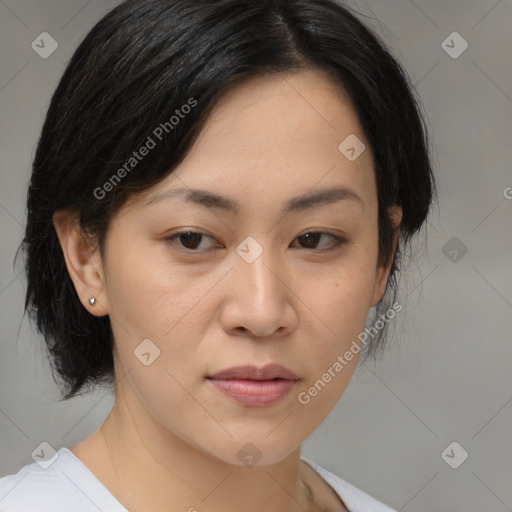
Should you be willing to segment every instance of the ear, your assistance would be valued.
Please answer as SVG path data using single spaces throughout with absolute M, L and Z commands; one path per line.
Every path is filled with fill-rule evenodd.
M 389 264 L 385 266 L 380 266 L 377 268 L 375 285 L 371 305 L 372 307 L 378 303 L 383 298 L 388 280 L 393 260 L 397 247 L 400 230 L 399 228 L 402 217 L 402 208 L 396 204 L 388 208 L 388 213 L 391 219 L 394 231 L 393 236 L 392 249 L 392 253 Z
M 104 316 L 109 313 L 103 266 L 99 253 L 99 249 L 95 248 L 93 239 L 82 235 L 79 224 L 79 212 L 68 209 L 56 211 L 52 219 L 63 253 L 68 272 L 74 284 L 77 294 L 85 308 L 92 314 L 96 316 Z M 94 305 L 89 304 L 89 297 L 93 297 L 97 300 Z

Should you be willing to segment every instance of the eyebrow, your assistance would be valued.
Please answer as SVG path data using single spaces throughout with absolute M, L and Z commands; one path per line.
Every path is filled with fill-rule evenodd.
M 363 201 L 355 191 L 346 187 L 335 187 L 318 190 L 314 192 L 309 192 L 303 195 L 294 197 L 288 200 L 283 207 L 283 213 L 288 213 L 296 211 L 301 211 L 320 206 L 322 206 L 345 200 L 350 200 L 360 204 L 360 207 L 364 205 Z M 222 210 L 229 212 L 239 213 L 241 206 L 239 202 L 206 190 L 182 188 L 162 192 L 153 196 L 145 205 L 145 207 L 165 199 L 169 199 L 177 196 L 186 201 L 201 205 L 210 208 Z

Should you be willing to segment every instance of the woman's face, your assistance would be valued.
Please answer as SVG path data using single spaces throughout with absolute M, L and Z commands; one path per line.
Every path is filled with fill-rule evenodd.
M 134 418 L 162 437 L 182 442 L 232 464 L 244 464 L 244 455 L 253 455 L 262 465 L 277 462 L 295 450 L 323 421 L 347 387 L 357 361 L 357 355 L 336 366 L 364 328 L 369 308 L 382 298 L 389 270 L 378 266 L 378 216 L 377 193 L 371 150 L 348 98 L 319 72 L 308 71 L 297 74 L 252 79 L 227 93 L 214 110 L 207 126 L 184 162 L 166 179 L 131 202 L 113 219 L 107 236 L 102 271 L 105 287 L 97 293 L 98 302 L 110 315 L 115 342 L 117 395 L 127 398 Z M 298 378 L 294 381 L 277 384 L 218 382 L 208 378 L 228 368 L 250 365 L 260 368 L 271 363 L 282 365 Z M 203 192 L 223 199 L 201 199 Z M 201 191 L 187 200 L 192 189 Z M 222 385 L 231 389 L 231 394 L 221 391 Z

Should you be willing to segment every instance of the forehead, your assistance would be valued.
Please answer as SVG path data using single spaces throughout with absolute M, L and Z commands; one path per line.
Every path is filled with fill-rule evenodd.
M 220 195 L 237 196 L 241 205 L 250 204 L 255 196 L 267 200 L 278 199 L 281 205 L 284 196 L 289 197 L 300 195 L 316 187 L 343 186 L 356 190 L 363 199 L 369 200 L 375 191 L 373 157 L 356 112 L 344 90 L 322 71 L 308 70 L 288 74 L 257 76 L 232 88 L 215 105 L 200 135 L 181 164 L 168 177 L 144 194 L 144 199 L 170 189 L 195 188 L 212 191 Z M 349 137 L 355 136 L 366 149 L 354 160 L 350 161 L 340 149 L 340 144 Z

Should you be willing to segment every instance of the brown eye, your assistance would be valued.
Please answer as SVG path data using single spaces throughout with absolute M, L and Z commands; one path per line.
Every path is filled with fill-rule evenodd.
M 214 239 L 211 235 L 204 233 L 190 230 L 177 233 L 165 239 L 166 242 L 175 246 L 177 238 L 179 241 L 179 249 L 197 252 L 201 252 L 205 249 L 198 250 L 199 245 L 200 246 L 203 239 L 207 238 Z
M 322 252 L 331 250 L 346 242 L 346 239 L 336 236 L 330 233 L 311 231 L 297 237 L 301 244 L 303 248 L 316 250 Z M 331 238 L 334 242 L 329 246 L 319 249 L 316 247 L 324 234 Z

